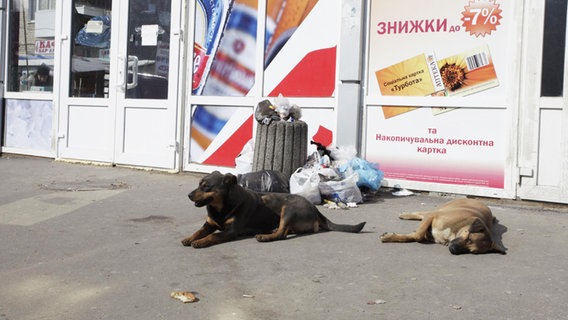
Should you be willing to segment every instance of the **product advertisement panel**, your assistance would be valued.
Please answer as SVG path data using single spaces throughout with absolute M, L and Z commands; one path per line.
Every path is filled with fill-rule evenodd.
M 501 189 L 505 188 L 506 162 L 507 155 L 508 97 L 516 81 L 512 77 L 514 61 L 511 55 L 517 48 L 510 48 L 515 31 L 513 2 L 504 0 L 438 0 L 434 6 L 431 2 L 416 0 L 401 0 L 394 3 L 389 1 L 372 1 L 370 22 L 366 143 L 367 160 L 379 163 L 385 174 L 385 179 L 404 180 Z M 452 97 L 454 101 L 467 100 L 468 107 L 425 107 L 413 105 L 384 105 L 380 98 L 388 96 L 426 97 L 431 96 L 441 99 Z
M 197 0 L 196 12 L 192 94 L 200 96 L 230 96 L 239 97 L 259 95 L 270 97 L 333 97 L 335 86 L 336 47 L 340 20 L 337 0 L 330 1 L 304 0 L 266 0 L 266 17 L 258 18 L 259 0 L 230 0 L 214 1 Z M 236 158 L 247 142 L 253 138 L 254 122 L 254 108 L 225 106 L 192 106 L 189 161 L 198 164 L 228 167 L 234 167 Z M 303 113 L 302 120 L 308 123 L 308 137 L 317 133 L 320 126 L 331 130 L 335 127 L 332 106 L 300 106 L 313 108 Z M 257 36 L 258 21 L 265 21 L 265 38 L 259 43 Z M 263 73 L 263 84 L 255 83 L 258 71 Z M 263 70 L 256 70 L 257 59 L 263 59 Z M 258 45 L 263 46 L 264 57 L 257 57 Z M 262 90 L 257 89 L 262 84 Z

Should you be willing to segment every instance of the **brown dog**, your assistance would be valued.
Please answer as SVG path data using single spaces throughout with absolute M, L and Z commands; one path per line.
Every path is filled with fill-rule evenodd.
M 206 206 L 208 215 L 205 223 L 199 230 L 189 237 L 182 240 L 182 245 L 202 248 L 237 239 L 237 237 L 254 235 L 258 241 L 264 242 L 285 239 L 288 234 L 313 233 L 321 229 L 329 231 L 339 231 L 357 233 L 363 228 L 365 222 L 354 225 L 343 225 L 335 224 L 322 215 L 314 205 L 302 196 L 285 193 L 259 193 L 248 190 L 237 184 L 237 178 L 229 173 L 224 175 L 217 171 L 207 175 L 200 181 L 199 186 L 187 196 L 199 207 Z
M 451 253 L 456 254 L 470 253 L 477 254 L 493 252 L 506 254 L 505 249 L 493 241 L 491 231 L 492 226 L 495 219 L 492 215 L 491 210 L 484 204 L 478 200 L 470 199 L 456 199 L 441 205 L 434 210 L 424 212 L 402 213 L 398 218 L 406 220 L 422 220 L 417 230 L 412 233 L 408 234 L 384 233 L 380 238 L 382 242 L 433 242 L 448 245 Z

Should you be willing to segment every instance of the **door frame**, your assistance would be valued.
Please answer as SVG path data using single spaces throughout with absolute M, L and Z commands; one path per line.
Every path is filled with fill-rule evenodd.
M 519 178 L 517 188 L 517 195 L 520 199 L 555 202 L 560 203 L 568 203 L 568 198 L 564 195 L 568 194 L 568 162 L 560 161 L 559 186 L 539 184 L 539 178 L 541 173 L 539 169 L 539 158 L 541 154 L 541 110 L 561 110 L 560 126 L 564 128 L 568 125 L 568 72 L 566 68 L 568 64 L 568 38 L 565 44 L 563 97 L 541 97 L 540 93 L 544 25 L 545 5 L 544 1 L 538 0 L 529 0 L 525 2 L 524 14 L 522 50 L 522 67 L 520 86 L 519 121 L 518 158 Z M 568 135 L 560 134 L 560 144 L 556 156 L 560 159 L 568 159 Z
M 0 50 L 0 155 L 2 152 L 2 148 L 4 141 L 4 94 L 5 86 L 4 82 L 5 58 L 5 50 Z M 0 0 L 0 44 L 4 45 L 6 40 L 6 35 L 5 28 L 7 28 L 6 23 L 6 16 L 7 4 L 6 0 Z

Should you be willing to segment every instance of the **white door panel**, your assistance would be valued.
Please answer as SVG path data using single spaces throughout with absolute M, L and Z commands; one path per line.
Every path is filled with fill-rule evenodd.
M 62 150 L 61 156 L 65 158 L 86 158 L 93 161 L 112 162 L 112 151 L 111 147 L 113 139 L 113 128 L 108 121 L 113 119 L 108 106 L 67 105 L 67 124 L 65 132 L 61 137 L 66 143 Z M 90 121 L 83 121 L 87 119 Z

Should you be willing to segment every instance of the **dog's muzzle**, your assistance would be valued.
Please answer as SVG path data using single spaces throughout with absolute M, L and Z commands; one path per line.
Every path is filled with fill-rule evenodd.
M 455 239 L 449 243 L 449 250 L 452 254 L 457 255 L 468 253 L 469 253 L 469 250 L 466 248 L 460 243 Z
M 213 197 L 208 197 L 204 199 L 196 199 L 196 192 L 194 191 L 190 193 L 189 192 L 188 196 L 191 201 L 193 201 L 195 206 L 198 207 L 202 207 L 207 205 L 213 201 Z

